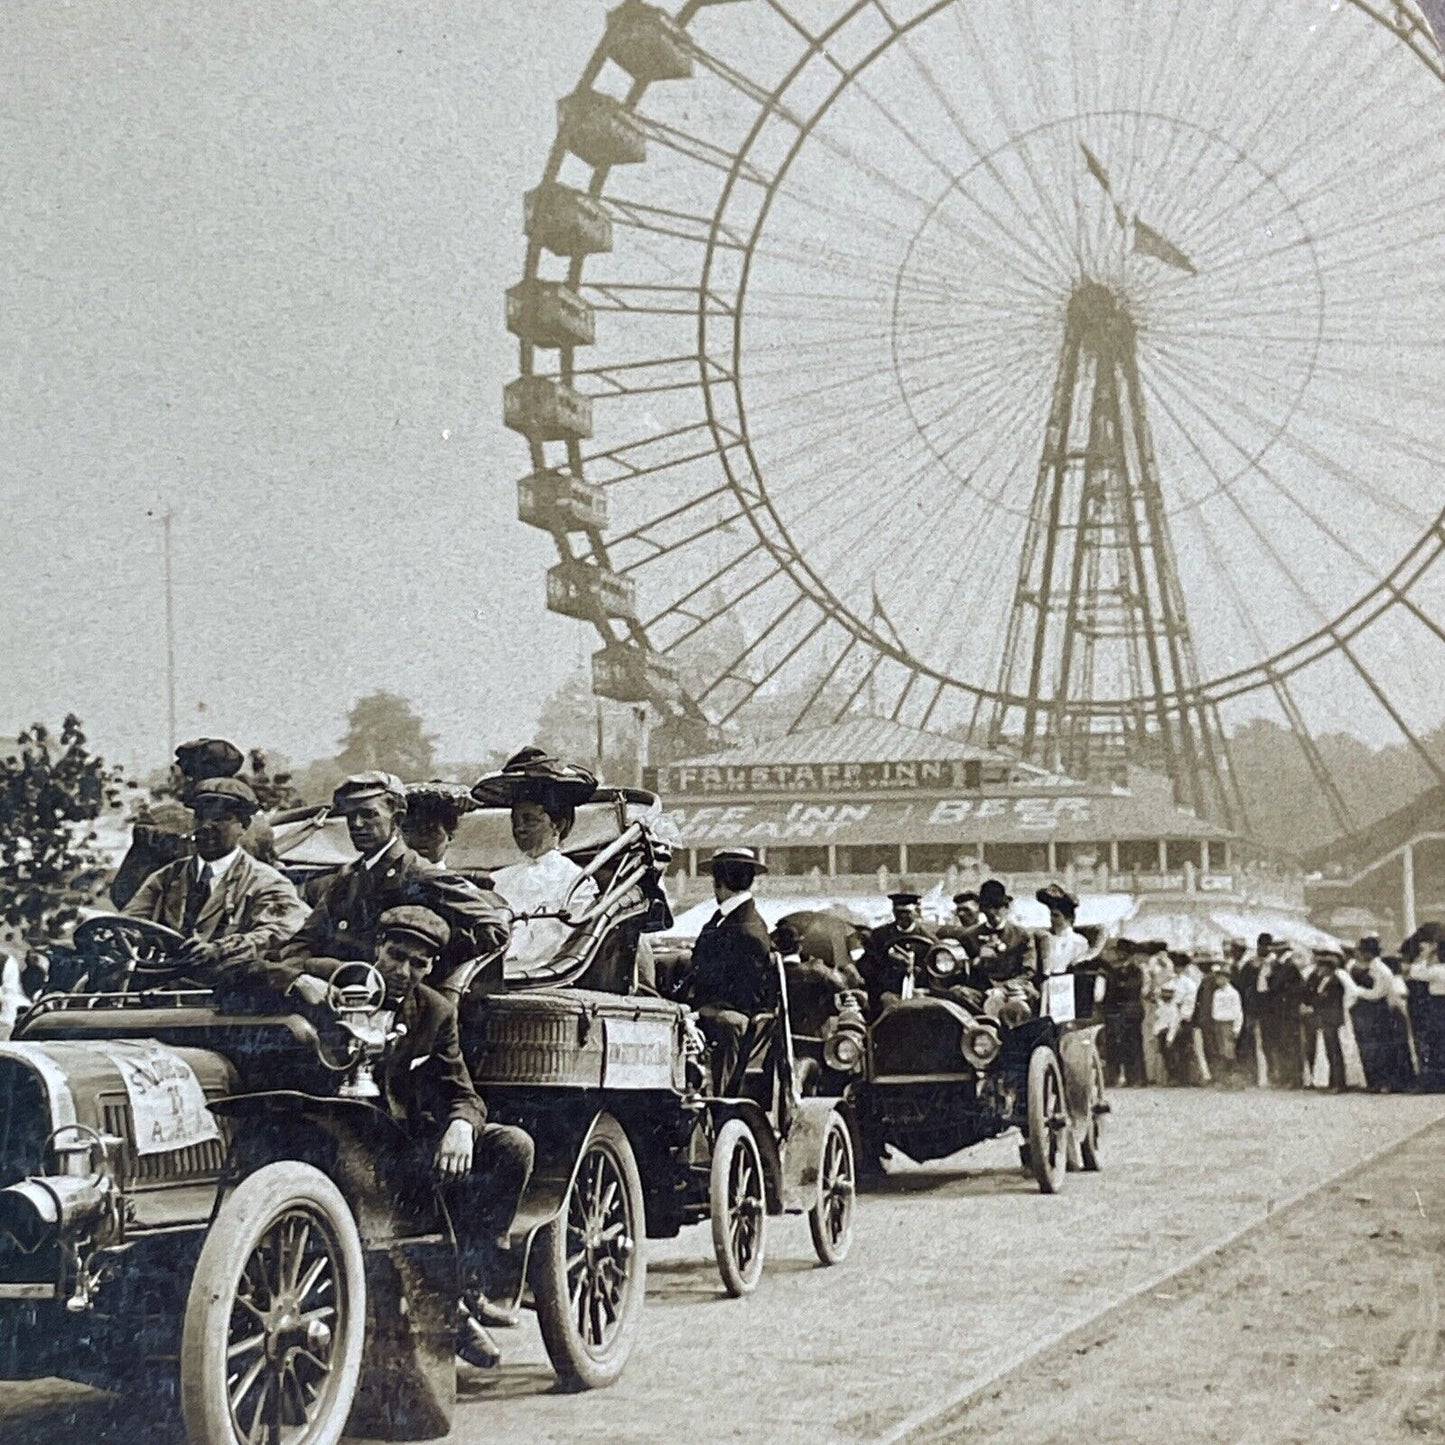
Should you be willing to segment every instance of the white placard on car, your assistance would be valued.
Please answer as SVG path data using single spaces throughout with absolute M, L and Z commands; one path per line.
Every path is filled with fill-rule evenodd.
M 104 1048 L 122 1078 L 131 1108 L 137 1153 L 144 1155 L 175 1151 L 221 1137 L 215 1118 L 209 1111 L 201 1084 L 189 1063 L 178 1053 L 159 1044 L 109 1041 Z
M 1075 983 L 1074 976 L 1070 974 L 1048 976 L 1045 980 L 1044 1014 L 1057 1022 L 1069 1022 L 1075 1020 Z

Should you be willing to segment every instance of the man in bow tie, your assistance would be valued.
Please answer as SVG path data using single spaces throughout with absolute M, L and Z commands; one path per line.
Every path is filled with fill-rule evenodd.
M 165 925 L 183 934 L 187 941 L 177 960 L 192 966 L 198 981 L 217 983 L 237 969 L 254 965 L 265 953 L 289 939 L 306 919 L 306 911 L 293 886 L 281 873 L 244 852 L 240 843 L 258 810 L 257 798 L 247 784 L 231 776 L 198 781 L 188 793 L 188 805 L 194 815 L 194 855 L 177 859 L 150 874 L 123 909 L 124 915 Z

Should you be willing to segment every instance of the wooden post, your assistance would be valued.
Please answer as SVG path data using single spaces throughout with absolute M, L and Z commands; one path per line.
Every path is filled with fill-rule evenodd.
M 1402 856 L 1402 908 L 1404 932 L 1406 936 L 1414 933 L 1417 929 L 1415 872 L 1413 842 L 1405 844 Z

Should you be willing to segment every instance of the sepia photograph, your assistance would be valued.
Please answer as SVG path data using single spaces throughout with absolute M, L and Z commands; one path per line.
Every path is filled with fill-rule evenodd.
M 0 1440 L 7 1445 L 602 1445 L 1445 1445 L 1445 0 L 4 0 L 0 19 L 0 1145 Z

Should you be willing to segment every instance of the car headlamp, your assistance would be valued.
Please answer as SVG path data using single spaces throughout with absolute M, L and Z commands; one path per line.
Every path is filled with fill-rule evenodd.
M 946 984 L 954 982 L 964 971 L 968 957 L 963 947 L 953 940 L 941 940 L 930 949 L 925 961 L 925 969 L 933 981 Z
M 997 1028 L 990 1020 L 979 1020 L 969 1025 L 964 1031 L 960 1040 L 960 1052 L 966 1062 L 978 1069 L 986 1068 L 996 1060 L 1002 1048 L 1001 1038 Z

